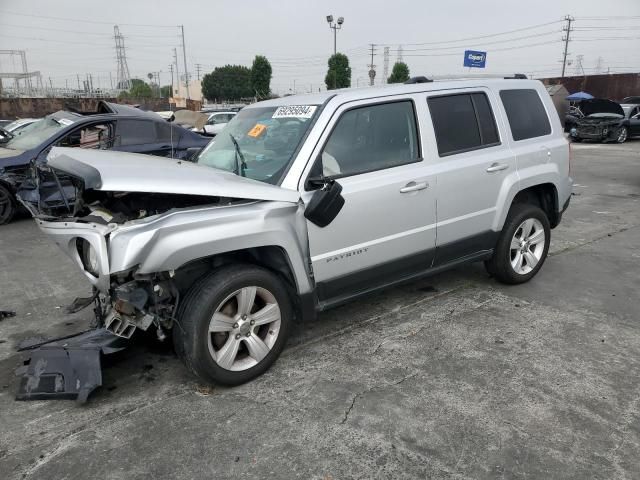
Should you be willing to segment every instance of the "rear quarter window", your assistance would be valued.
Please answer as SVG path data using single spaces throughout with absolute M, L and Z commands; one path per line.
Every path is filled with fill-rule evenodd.
M 533 89 L 500 90 L 500 96 L 504 106 L 511 129 L 512 134 L 514 141 L 518 141 L 547 135 L 551 133 L 551 127 L 548 116 L 541 99 L 537 91 Z

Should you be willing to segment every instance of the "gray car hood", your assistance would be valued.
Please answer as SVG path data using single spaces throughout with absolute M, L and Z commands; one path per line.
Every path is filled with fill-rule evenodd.
M 82 179 L 86 188 L 104 191 L 162 193 L 228 197 L 255 200 L 264 200 L 281 201 L 296 203 L 299 198 L 298 192 L 239 176 L 232 173 L 182 160 L 177 160 L 147 155 L 109 151 L 102 151 L 71 148 L 54 147 L 47 157 L 47 164 L 51 167 Z

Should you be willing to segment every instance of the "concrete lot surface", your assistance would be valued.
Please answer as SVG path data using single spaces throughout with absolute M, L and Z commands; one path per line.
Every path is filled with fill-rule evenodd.
M 84 329 L 91 312 L 65 316 L 62 307 L 90 291 L 80 272 L 25 218 L 0 228 L 0 309 L 14 309 L 19 315 L 0 321 L 0 478 L 9 479 L 286 478 L 316 479 L 375 478 L 499 479 L 640 479 L 640 140 L 620 145 L 574 144 L 575 196 L 562 224 L 552 233 L 551 255 L 538 276 L 529 284 L 508 288 L 489 279 L 479 264 L 395 288 L 322 315 L 316 323 L 298 328 L 281 358 L 267 374 L 248 384 L 232 389 L 199 385 L 169 350 L 141 344 L 104 369 L 105 384 L 83 407 L 69 401 L 15 402 L 17 380 L 12 373 L 22 360 L 14 350 L 19 341 L 32 335 L 54 336 Z

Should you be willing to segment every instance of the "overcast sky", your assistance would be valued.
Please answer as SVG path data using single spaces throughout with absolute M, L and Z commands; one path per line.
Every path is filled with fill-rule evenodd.
M 124 37 L 131 76 L 146 79 L 146 73 L 160 71 L 162 84 L 169 84 L 169 65 L 173 60 L 173 47 L 178 49 L 181 73 L 183 67 L 178 25 L 184 24 L 188 69 L 195 78 L 198 63 L 204 73 L 227 63 L 249 65 L 256 54 L 267 55 L 273 66 L 272 90 L 282 94 L 295 89 L 300 92 L 323 88 L 327 57 L 333 53 L 333 34 L 324 18 L 329 14 L 346 18 L 343 27 L 338 33 L 338 51 L 348 54 L 353 71 L 352 85 L 368 83 L 369 43 L 376 44 L 374 62 L 377 66 L 377 84 L 382 78 L 384 45 L 390 48 L 389 72 L 397 57 L 398 45 L 403 45 L 403 57 L 413 75 L 461 75 L 468 72 L 462 65 L 465 48 L 488 51 L 486 73 L 521 72 L 539 77 L 559 75 L 561 69 L 563 16 L 570 14 L 576 18 L 569 48 L 573 62 L 567 71 L 575 73 L 577 55 L 584 55 L 583 65 L 586 73 L 594 73 L 599 65 L 603 71 L 640 71 L 640 0 L 448 0 L 444 1 L 410 0 L 308 0 L 227 0 L 203 1 L 111 0 L 102 2 L 34 0 L 0 0 L 0 49 L 26 49 L 29 70 L 40 70 L 46 83 L 50 78 L 55 86 L 73 86 L 89 72 L 93 75 L 94 86 L 109 86 L 111 72 L 114 82 L 116 70 L 113 25 L 118 25 Z M 18 69 L 0 58 L 0 72 Z

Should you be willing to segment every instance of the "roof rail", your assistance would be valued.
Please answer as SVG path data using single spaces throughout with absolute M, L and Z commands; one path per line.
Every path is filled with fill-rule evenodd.
M 528 77 L 524 74 L 518 73 L 516 73 L 512 76 L 509 76 L 503 78 L 505 79 L 527 79 Z
M 433 82 L 433 80 L 426 78 L 428 77 L 422 76 L 417 76 L 411 78 L 404 82 L 404 84 L 410 84 L 425 83 L 429 83 Z

